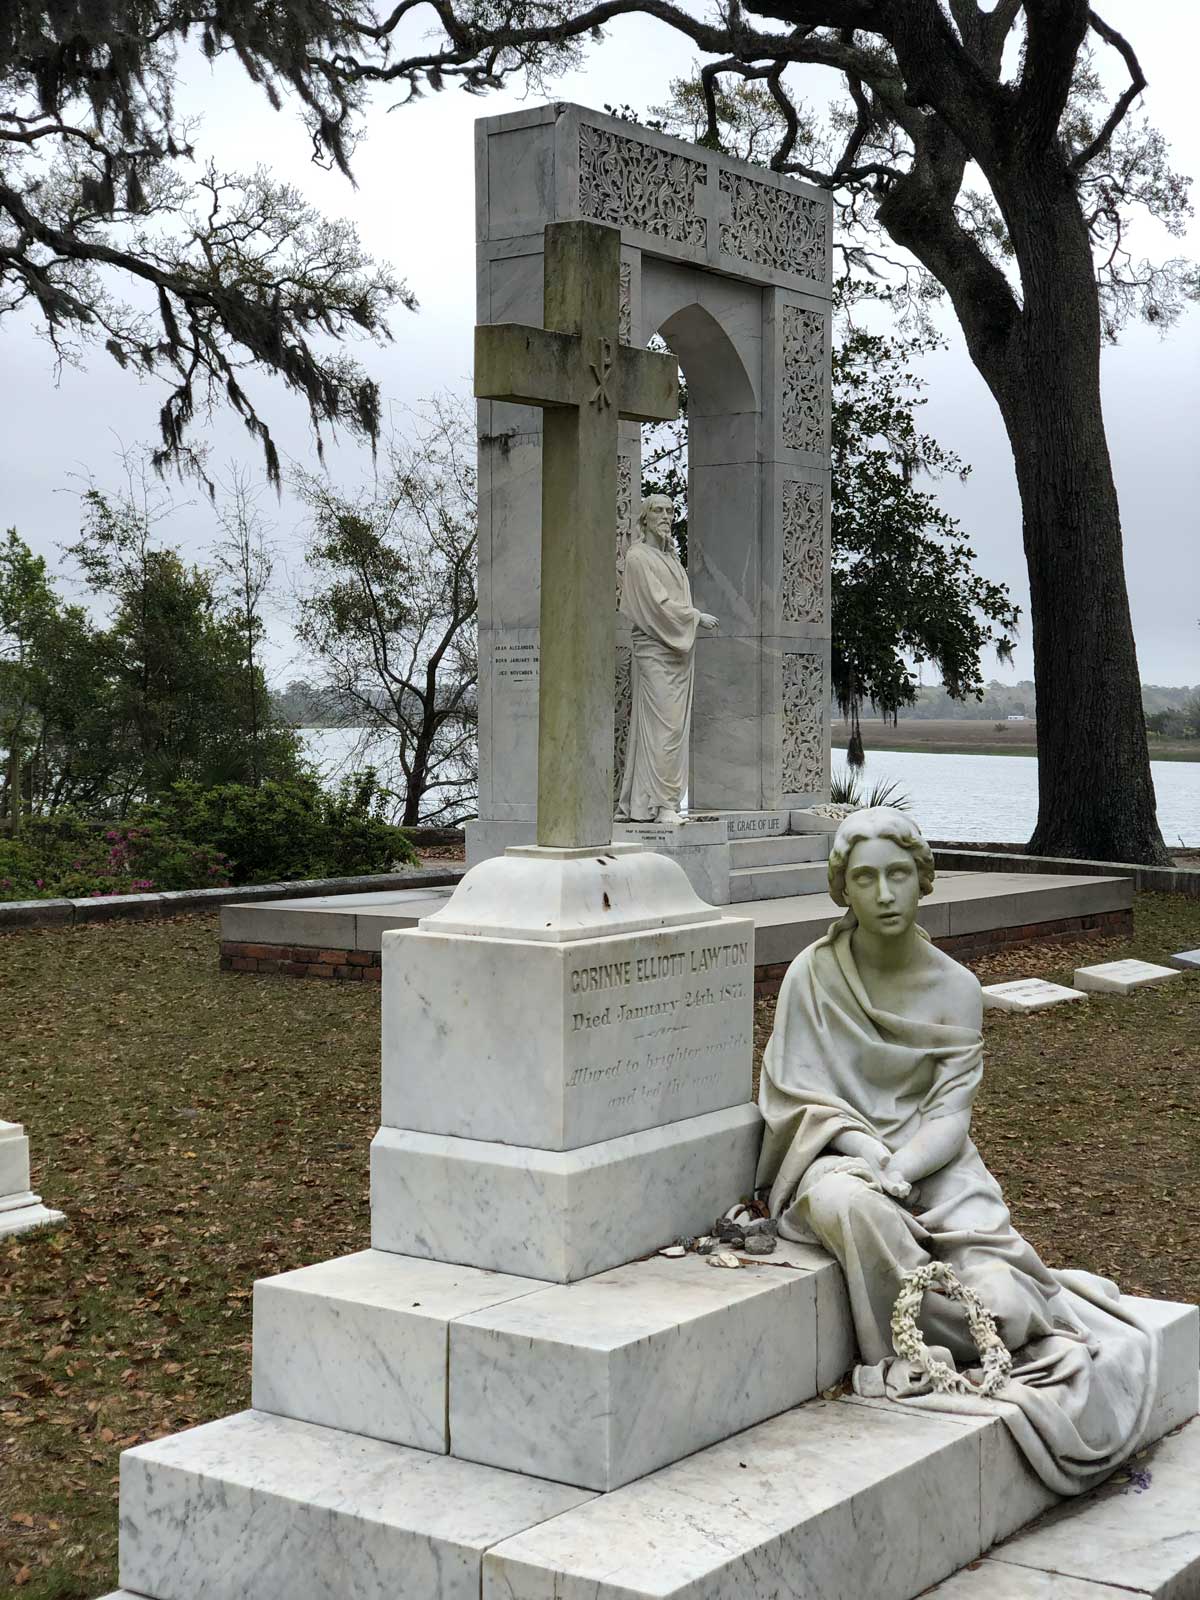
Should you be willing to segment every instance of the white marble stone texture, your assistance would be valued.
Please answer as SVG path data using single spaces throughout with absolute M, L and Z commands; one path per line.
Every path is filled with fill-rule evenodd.
M 984 1009 L 1026 1014 L 1046 1009 L 1065 1002 L 1086 999 L 1084 991 L 1036 978 L 1029 978 L 982 986 Z
M 832 837 L 836 833 L 842 819 L 828 816 L 809 808 L 793 808 L 789 814 L 789 830 L 793 833 L 811 833 L 826 834 Z
M 747 919 L 716 919 L 681 927 L 555 944 L 435 933 L 436 917 L 420 930 L 386 934 L 383 943 L 382 1022 L 382 1121 L 384 1126 L 554 1151 L 574 1149 L 746 1102 L 751 1098 L 753 1023 L 753 924 Z
M 466 873 L 443 909 L 421 920 L 420 929 L 436 933 L 559 943 L 711 921 L 712 908 L 698 898 L 679 867 L 668 858 L 627 841 L 587 848 L 542 848 L 535 845 L 508 846 L 504 856 L 481 861 Z
M 907 1600 L 979 1555 L 980 1434 L 942 1417 L 818 1400 L 797 1408 L 497 1545 L 484 1559 L 484 1600 L 780 1600 Z
M 438 1453 L 448 1451 L 448 1330 L 454 1319 L 543 1288 L 536 1281 L 369 1250 L 258 1281 L 254 1290 L 253 1371 L 252 1405 L 258 1410 Z
M 1134 1471 L 1145 1476 L 1141 1483 L 1131 1482 L 1127 1473 L 1119 1473 L 1103 1487 L 1080 1501 L 1063 1503 L 1036 1526 L 992 1550 L 989 1563 L 1015 1570 L 1014 1577 L 1030 1569 L 1053 1573 L 1057 1579 L 1113 1586 L 1120 1592 L 1155 1596 L 1157 1600 L 1193 1600 L 1200 1591 L 1200 1491 L 1200 1424 L 1193 1423 L 1149 1448 L 1131 1464 Z
M 29 1141 L 22 1124 L 0 1121 L 0 1203 L 8 1196 L 26 1194 L 30 1188 L 30 1170 Z
M 969 1566 L 929 1591 L 924 1600 L 1130 1600 L 1130 1590 L 1066 1577 L 1059 1573 L 1022 1568 L 987 1558 Z
M 1169 958 L 1172 965 L 1176 968 L 1183 971 L 1200 970 L 1200 949 L 1177 952 Z
M 814 894 L 823 894 L 828 890 L 827 866 L 823 861 L 814 863 L 787 863 L 772 865 L 759 865 L 733 869 L 730 875 L 730 904 L 739 905 L 753 901 Z
M 382 1127 L 372 1144 L 372 1243 L 375 1248 L 557 1282 L 571 1282 L 639 1257 L 681 1234 L 694 1234 L 709 1224 L 724 1195 L 730 1203 L 752 1191 L 762 1124 L 756 1106 L 741 1105 L 570 1151 L 556 1152 Z
M 772 1257 L 752 1260 L 740 1271 L 713 1272 L 703 1256 L 637 1261 L 577 1283 L 549 1288 L 457 1319 L 450 1329 L 450 1441 L 453 1454 L 515 1471 L 534 1473 L 597 1490 L 612 1490 L 810 1398 L 817 1392 L 822 1305 L 836 1311 L 832 1280 L 840 1270 L 823 1251 L 783 1242 Z M 843 1329 L 829 1328 L 833 1347 L 842 1345 Z
M 1132 959 L 1128 959 L 1075 969 L 1073 981 L 1077 989 L 1087 992 L 1127 995 L 1138 989 L 1176 980 L 1182 975 L 1178 969 Z
M 0 1236 L 13 1235 L 37 1228 L 62 1224 L 66 1219 L 62 1212 L 48 1208 L 35 1196 L 31 1196 L 28 1203 L 14 1205 L 8 1209 L 0 1209 Z
M 122 1588 L 161 1600 L 402 1600 L 479 1600 L 481 1556 L 496 1543 L 584 1501 L 583 1491 L 250 1410 L 125 1452 L 121 1459 L 120 1576 Z
M 770 834 L 762 837 L 743 838 L 730 843 L 731 865 L 736 868 L 759 866 L 775 866 L 827 862 L 830 836 L 818 834 Z

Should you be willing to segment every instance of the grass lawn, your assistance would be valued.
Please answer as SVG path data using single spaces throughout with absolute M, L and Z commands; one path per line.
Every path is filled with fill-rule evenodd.
M 60 1232 L 0 1241 L 0 1592 L 44 1600 L 91 1600 L 116 1586 L 117 1462 L 121 1448 L 248 1405 L 253 1279 L 364 1247 L 368 1241 L 367 1148 L 378 1114 L 378 988 L 218 973 L 216 918 L 0 934 L 0 1116 L 25 1122 L 33 1143 L 34 1187 L 71 1222 Z M 979 1145 L 1005 1187 L 1016 1221 L 1051 1263 L 1083 1266 L 1115 1276 L 1128 1289 L 1171 1298 L 1200 1299 L 1200 974 L 1123 1000 L 1098 999 L 1027 1018 L 987 1015 L 987 1072 L 974 1126 Z M 1010 951 L 977 966 L 983 982 L 1033 974 L 1067 981 L 1075 964 L 1133 954 L 1153 959 L 1200 944 L 1200 902 L 1139 896 L 1135 939 Z M 759 1007 L 759 1048 L 769 1030 L 773 1002 Z

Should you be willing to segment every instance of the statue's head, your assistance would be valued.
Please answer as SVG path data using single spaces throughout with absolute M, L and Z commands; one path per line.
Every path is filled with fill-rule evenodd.
M 835 835 L 828 862 L 829 893 L 836 904 L 853 910 L 860 924 L 882 933 L 906 931 L 914 921 L 918 899 L 933 889 L 935 871 L 932 853 L 915 822 L 901 811 L 883 806 L 855 811 L 842 822 Z
M 665 546 L 669 539 L 674 515 L 674 504 L 669 496 L 662 494 L 652 494 L 642 500 L 638 523 L 643 539 L 650 533 L 658 544 Z

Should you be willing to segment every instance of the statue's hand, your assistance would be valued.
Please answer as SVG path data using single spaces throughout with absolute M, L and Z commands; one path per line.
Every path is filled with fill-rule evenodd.
M 699 624 L 701 628 L 707 631 L 716 631 L 719 627 L 719 619 L 711 614 L 701 612 L 699 615 Z
M 901 1164 L 890 1152 L 885 1155 L 881 1164 L 880 1179 L 884 1192 L 899 1200 L 906 1200 L 912 1192 L 912 1184 L 905 1175 Z

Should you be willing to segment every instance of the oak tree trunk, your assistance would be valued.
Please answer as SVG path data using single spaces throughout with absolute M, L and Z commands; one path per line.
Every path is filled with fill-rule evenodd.
M 1057 150 L 1038 160 L 1021 148 L 1019 131 L 1010 145 L 1011 163 L 988 174 L 1009 230 L 1020 274 L 1021 301 L 1018 305 L 1001 275 L 967 248 L 936 194 L 937 156 L 931 165 L 932 183 L 919 174 L 894 189 L 879 211 L 890 233 L 936 273 L 950 293 L 974 363 L 996 398 L 1008 432 L 1021 499 L 1024 546 L 1029 576 L 1037 709 L 1039 813 L 1029 850 L 1037 854 L 1154 864 L 1169 861 L 1157 824 L 1138 668 L 1123 565 L 1120 513 L 1101 412 L 1099 305 L 1089 239 L 1074 183 Z

